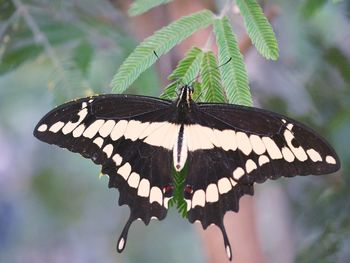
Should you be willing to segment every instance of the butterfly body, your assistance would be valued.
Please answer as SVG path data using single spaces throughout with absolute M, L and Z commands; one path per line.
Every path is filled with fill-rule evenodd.
M 109 175 L 109 187 L 119 188 L 119 205 L 127 204 L 130 208 L 130 216 L 118 241 L 117 249 L 120 253 L 125 247 L 128 230 L 134 220 L 139 219 L 148 224 L 153 217 L 160 220 L 165 218 L 174 187 L 171 174 L 173 169 L 181 171 L 188 162 L 188 173 L 186 177 L 183 192 L 187 204 L 188 218 L 191 223 L 199 221 L 204 229 L 213 223 L 222 230 L 227 255 L 231 259 L 232 253 L 223 222 L 226 211 L 239 211 L 239 198 L 246 194 L 253 195 L 253 184 L 284 176 L 290 177 L 295 175 L 322 174 L 334 172 L 340 168 L 339 158 L 329 144 L 320 136 L 310 129 L 296 121 L 279 114 L 260 109 L 229 104 L 195 103 L 192 99 L 193 89 L 189 86 L 183 86 L 176 101 L 163 100 L 151 97 L 130 95 L 103 95 L 80 99 L 61 105 L 44 116 L 34 130 L 34 135 L 40 140 L 66 148 L 102 165 L 102 173 Z

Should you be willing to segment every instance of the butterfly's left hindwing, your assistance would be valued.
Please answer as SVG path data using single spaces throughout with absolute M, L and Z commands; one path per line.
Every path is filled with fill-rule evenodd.
M 124 95 L 102 95 L 69 102 L 58 107 L 47 114 L 38 124 L 34 131 L 35 137 L 50 144 L 55 144 L 71 151 L 80 153 L 84 157 L 92 159 L 96 164 L 102 164 L 102 173 L 109 175 L 109 187 L 119 188 L 119 205 L 127 204 L 130 208 L 130 217 L 118 242 L 117 248 L 120 253 L 125 247 L 129 227 L 134 220 L 140 219 L 147 224 L 153 218 L 161 220 L 165 218 L 167 211 L 167 203 L 171 197 L 171 193 L 163 191 L 172 183 L 171 175 L 172 155 L 169 149 L 162 147 L 156 147 L 144 142 L 138 137 L 155 141 L 152 135 L 155 129 L 151 123 L 158 123 L 156 127 L 160 127 L 163 121 L 168 120 L 173 114 L 173 108 L 169 107 L 169 102 L 148 97 Z

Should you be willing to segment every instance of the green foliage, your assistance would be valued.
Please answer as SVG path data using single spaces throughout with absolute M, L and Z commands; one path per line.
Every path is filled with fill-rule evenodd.
M 201 49 L 195 47 L 192 48 L 178 64 L 174 71 L 169 75 L 168 79 L 172 81 L 165 89 L 161 97 L 167 99 L 174 99 L 176 96 L 178 87 L 182 85 L 189 84 L 193 81 L 200 71 L 200 67 L 202 59 L 204 54 Z
M 24 63 L 37 57 L 43 50 L 42 46 L 35 44 L 29 44 L 31 45 L 27 45 L 20 47 L 8 49 L 6 51 L 3 55 L 2 58 L 0 65 L 0 75 L 15 69 Z
M 199 29 L 208 26 L 212 21 L 213 15 L 208 9 L 182 18 L 159 30 L 149 37 L 136 48 L 123 63 L 120 67 L 117 73 L 113 78 L 111 85 L 112 85 L 112 91 L 116 93 L 123 93 L 133 81 L 143 72 L 155 62 L 157 58 L 153 52 L 155 52 L 159 55 L 162 55 L 166 53 L 173 47 Z
M 146 12 L 152 8 L 158 6 L 162 4 L 168 3 L 172 0 L 135 0 L 131 6 L 128 11 L 129 15 L 134 16 L 139 15 L 145 12 Z
M 72 220 L 76 218 L 80 213 L 78 203 L 86 197 L 81 189 L 79 185 L 68 184 L 59 177 L 61 177 L 58 173 L 58 171 L 51 168 L 45 168 L 36 175 L 31 182 L 31 187 L 33 191 L 37 196 L 41 203 L 43 207 L 51 213 L 55 215 L 55 219 L 64 220 Z M 61 213 L 58 211 L 66 211 L 66 213 Z M 65 193 L 65 197 L 62 196 L 62 193 Z M 77 192 L 80 195 L 76 195 Z M 67 202 L 67 199 L 71 201 Z M 60 216 L 62 218 L 56 218 Z
M 90 42 L 86 40 L 82 40 L 79 44 L 73 51 L 73 59 L 76 65 L 81 71 L 84 76 L 86 76 L 88 72 L 93 56 L 94 49 Z
M 305 18 L 309 18 L 312 16 L 321 8 L 327 3 L 327 0 L 305 0 L 301 6 L 300 9 L 301 15 Z
M 182 83 L 187 83 L 191 82 L 195 78 L 199 71 L 199 69 L 203 55 L 203 51 L 197 47 L 193 47 L 186 55 L 184 59 L 181 60 L 175 70 L 169 75 L 168 79 L 173 81 L 176 80 L 181 79 Z
M 251 96 L 248 84 L 248 80 L 246 71 L 242 55 L 239 50 L 236 38 L 233 32 L 228 18 L 226 17 L 220 19 L 216 19 L 214 22 L 214 31 L 218 48 L 218 52 L 219 62 L 222 66 L 220 68 L 223 86 L 227 94 L 228 102 L 241 105 L 252 106 Z M 230 62 L 224 65 L 222 65 L 228 61 L 231 58 Z
M 202 89 L 205 93 L 204 94 L 204 100 L 208 102 L 220 102 L 224 103 L 226 101 L 225 97 L 221 83 L 221 78 L 220 74 L 214 53 L 208 50 L 204 55 L 202 62 L 201 69 L 202 84 Z
M 174 188 L 173 194 L 173 198 L 169 200 L 169 204 L 168 202 L 169 207 L 176 207 L 181 216 L 185 218 L 187 217 L 187 204 L 184 198 L 183 194 L 183 190 L 185 186 L 185 180 L 186 176 L 188 173 L 188 164 L 187 162 L 185 166 L 180 172 L 176 172 L 174 168 L 172 174 L 173 178 Z
M 33 38 L 33 34 L 30 29 L 28 29 L 22 21 L 21 23 L 17 22 L 13 27 L 9 27 L 5 33 L 6 43 L 2 45 L 4 49 L 0 66 L 0 75 L 16 68 L 26 62 L 34 59 L 44 51 L 43 45 Z M 52 46 L 52 48 L 60 45 L 60 44 L 69 42 L 82 36 L 82 32 L 73 27 L 67 28 L 67 24 L 48 21 L 40 27 L 40 31 L 41 37 L 45 37 Z
M 329 63 L 333 68 L 337 70 L 342 77 L 345 83 L 347 83 L 350 88 L 350 59 L 344 53 L 340 48 L 334 47 L 330 47 L 329 49 L 325 50 L 324 57 L 327 63 Z
M 253 43 L 261 55 L 268 59 L 277 60 L 278 56 L 279 56 L 277 40 L 276 39 L 272 28 L 267 19 L 264 15 L 262 10 L 258 3 L 254 0 L 235 0 L 242 14 L 247 31 Z
M 13 15 L 15 8 L 11 0 L 0 0 L 0 21 L 6 20 L 7 19 Z

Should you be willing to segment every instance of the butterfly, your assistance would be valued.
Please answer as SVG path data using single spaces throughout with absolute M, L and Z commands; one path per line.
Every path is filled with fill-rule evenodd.
M 173 197 L 174 187 L 172 176 L 172 170 L 181 171 L 188 162 L 188 173 L 185 179 L 183 195 L 187 205 L 188 219 L 191 223 L 199 221 L 204 229 L 214 223 L 222 232 L 225 250 L 229 259 L 232 260 L 232 251 L 223 222 L 224 215 L 228 211 L 239 212 L 239 199 L 245 194 L 254 195 L 253 183 L 262 183 L 269 179 L 276 179 L 282 176 L 289 177 L 312 174 L 316 175 L 332 173 L 341 168 L 338 156 L 326 140 L 306 126 L 285 116 L 262 109 L 229 104 L 211 103 L 197 103 L 192 99 L 193 89 L 190 85 L 183 85 L 175 101 L 144 96 L 116 94 L 93 96 L 72 101 L 55 108 L 44 116 L 35 127 L 34 136 L 47 143 L 54 144 L 80 154 L 98 164 L 102 165 L 102 173 L 109 176 L 109 186 L 119 190 L 119 205 L 127 204 L 130 208 L 130 215 L 117 244 L 117 251 L 122 252 L 125 247 L 130 226 L 135 220 L 140 219 L 147 225 L 151 219 L 163 220 L 167 213 L 169 200 Z

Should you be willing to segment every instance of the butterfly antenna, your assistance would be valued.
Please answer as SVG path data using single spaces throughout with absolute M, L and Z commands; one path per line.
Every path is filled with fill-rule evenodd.
M 153 50 L 154 55 L 158 58 L 156 59 L 159 59 L 159 57 L 155 50 Z
M 217 69 L 218 69 L 223 66 L 227 65 L 232 59 L 232 57 L 230 57 L 227 61 L 217 67 Z

